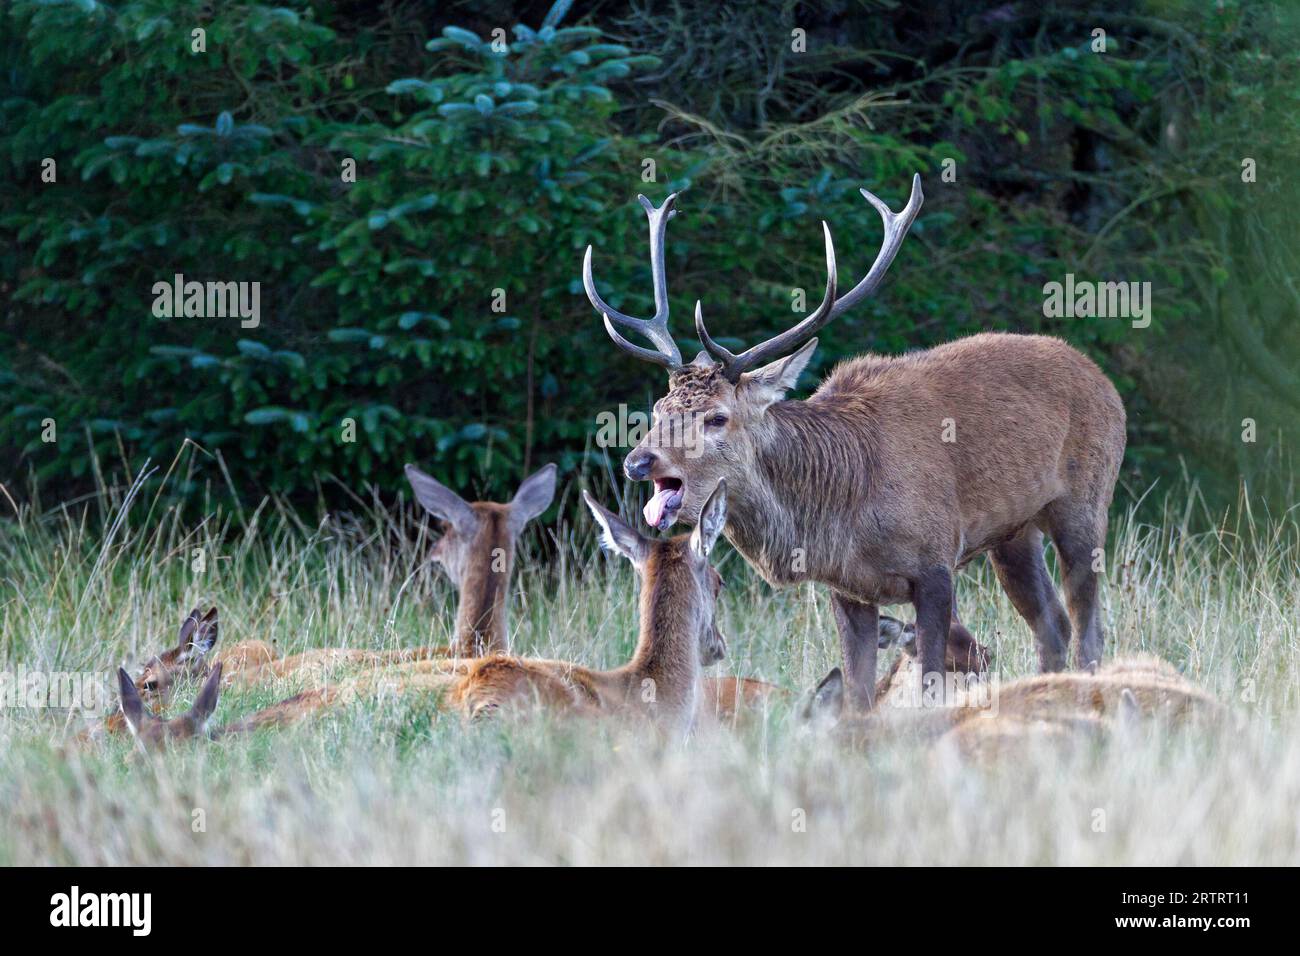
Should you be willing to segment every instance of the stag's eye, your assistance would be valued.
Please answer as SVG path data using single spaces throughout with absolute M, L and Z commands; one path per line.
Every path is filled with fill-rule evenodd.
M 728 420 L 726 415 L 717 414 L 707 418 L 704 423 L 706 427 L 715 428 L 721 428 L 727 424 Z

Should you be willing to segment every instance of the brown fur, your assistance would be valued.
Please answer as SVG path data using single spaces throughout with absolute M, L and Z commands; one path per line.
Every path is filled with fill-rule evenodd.
M 182 622 L 178 643 L 148 659 L 133 683 L 147 711 L 156 716 L 167 708 L 178 686 L 190 681 L 207 677 L 214 667 L 222 666 L 225 682 L 230 683 L 243 669 L 263 667 L 275 660 L 275 651 L 268 643 L 258 640 L 246 640 L 227 647 L 217 647 L 219 628 L 217 608 L 213 607 L 202 615 L 197 607 Z M 98 726 L 78 734 L 77 741 L 84 744 L 104 733 L 117 734 L 128 730 L 122 713 L 118 710 L 105 718 Z
M 555 492 L 555 467 L 549 464 L 524 480 L 510 503 L 468 502 L 409 463 L 405 471 L 419 502 L 444 525 L 444 532 L 429 557 L 440 564 L 460 593 L 452 651 L 455 656 L 477 656 L 508 651 L 507 602 L 517 540 L 525 525 L 548 508 Z
M 921 674 L 914 637 L 914 629 L 909 625 L 903 636 L 902 649 L 886 672 L 876 684 L 874 699 L 876 708 L 881 710 L 898 706 L 912 688 L 920 686 Z M 992 656 L 988 648 L 978 642 L 970 632 L 958 621 L 954 620 L 951 625 L 945 649 L 944 673 L 977 677 L 987 672 Z M 885 635 L 885 625 L 882 619 L 881 634 Z M 906 640 L 909 633 L 913 634 L 912 640 Z
M 711 539 L 702 529 L 667 540 L 649 540 L 586 497 L 604 531 L 606 546 L 629 557 L 641 575 L 640 632 L 631 661 L 608 672 L 570 662 L 491 655 L 475 659 L 428 660 L 355 678 L 336 687 L 298 696 L 266 709 L 224 731 L 233 732 L 296 721 L 331 705 L 380 692 L 435 692 L 446 705 L 471 721 L 506 710 L 539 708 L 568 715 L 630 715 L 648 718 L 675 733 L 691 728 L 697 715 L 702 660 L 720 655 L 725 644 L 714 623 L 716 599 L 722 584 L 719 574 L 708 564 L 707 555 L 721 529 L 725 510 L 725 492 L 719 488 Z
M 489 535 L 482 530 L 489 523 L 481 520 L 479 535 L 470 542 L 456 536 L 455 528 L 449 528 L 439 547 L 443 552 L 434 554 L 444 565 L 460 596 L 457 615 L 459 640 L 453 651 L 464 645 L 462 624 L 479 618 L 482 608 L 492 607 L 492 626 L 504 635 L 508 622 L 508 611 L 504 598 L 508 590 L 509 574 L 493 575 L 490 570 L 494 548 L 504 547 L 497 530 Z M 702 718 L 735 721 L 752 707 L 760 707 L 763 700 L 786 692 L 774 685 L 752 678 L 728 677 L 719 678 L 705 677 L 699 690 L 699 713 Z M 499 508 L 498 514 L 508 514 L 508 506 L 476 501 L 470 505 L 481 518 Z M 495 525 L 498 529 L 505 525 L 503 520 Z M 495 666 L 488 669 L 495 673 L 500 669 Z M 507 546 L 513 550 L 513 541 Z
M 454 565 L 458 571 L 452 576 L 461 596 L 457 610 L 454 641 L 451 648 L 457 656 L 473 656 L 505 652 L 508 648 L 507 628 L 508 616 L 507 602 L 516 542 L 509 533 L 509 506 L 488 502 L 473 502 L 471 506 L 480 519 L 476 534 L 467 540 L 461 540 L 454 528 L 448 528 L 436 549 L 435 556 L 449 571 Z M 499 555 L 497 562 L 490 559 L 493 554 Z M 464 553 L 452 556 L 458 550 Z
M 843 714 L 839 698 L 822 690 L 838 671 L 825 680 L 804 714 L 811 719 L 832 722 L 838 737 L 853 743 L 869 745 L 887 737 L 905 735 L 952 748 L 965 757 L 978 760 L 1015 755 L 1030 746 L 1068 747 L 1107 741 L 1119 731 L 1136 724 L 1158 723 L 1175 728 L 1203 726 L 1227 719 L 1228 711 L 1218 700 L 1180 675 L 1169 663 L 1145 656 L 1115 661 L 1093 673 L 1080 672 L 1045 674 L 1019 679 L 997 687 L 985 688 L 979 696 L 968 694 L 950 706 L 910 709 L 892 696 L 898 685 L 884 686 L 880 705 L 868 715 Z
M 191 709 L 181 716 L 169 719 L 157 716 L 148 709 L 133 681 L 124 669 L 118 670 L 122 722 L 140 746 L 148 750 L 163 749 L 173 743 L 205 735 L 209 721 L 217 705 L 221 687 L 222 665 L 218 662 L 207 677 Z

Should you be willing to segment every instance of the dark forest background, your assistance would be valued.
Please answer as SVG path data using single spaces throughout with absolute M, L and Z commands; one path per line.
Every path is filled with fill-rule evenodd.
M 863 185 L 899 209 L 914 171 L 922 174 L 927 202 L 879 295 L 830 328 L 803 384 L 806 390 L 837 360 L 868 349 L 896 353 L 991 328 L 1063 335 L 1100 361 L 1126 398 L 1130 431 L 1123 495 L 1190 476 L 1213 503 L 1232 503 L 1241 481 L 1271 507 L 1289 507 L 1300 394 L 1296 157 L 1300 155 L 1300 5 L 1251 0 L 1054 3 L 967 0 L 713 3 L 300 2 L 273 6 L 164 0 L 13 2 L 0 4 L 0 477 L 10 495 L 50 505 L 176 456 L 187 437 L 204 450 L 168 487 L 178 495 L 277 493 L 304 503 L 373 484 L 384 495 L 398 491 L 404 461 L 415 461 L 467 494 L 504 497 L 527 471 L 553 460 L 567 473 L 605 465 L 593 439 L 599 410 L 646 407 L 664 385 L 662 371 L 616 353 L 580 289 L 581 251 L 592 242 L 600 290 L 624 312 L 651 312 L 644 216 L 634 197 L 682 191 L 666 252 L 674 327 L 686 355 L 695 354 L 690 309 L 701 297 L 714 334 L 749 343 L 796 321 L 790 289 L 803 286 L 815 306 L 824 280 L 819 219 L 832 224 L 844 285 L 867 269 L 880 241 L 879 216 L 857 193 Z M 1153 283 L 1153 323 L 1143 330 L 1124 319 L 1045 319 L 1042 286 L 1069 273 L 1081 279 Z M 155 318 L 151 286 L 180 272 L 188 279 L 261 282 L 261 326 L 246 330 L 233 318 Z M 206 53 L 191 53 L 193 28 L 206 29 Z M 1255 421 L 1257 441 L 1242 441 L 1243 418 Z M 356 159 L 356 183 L 341 179 L 346 158 Z M 42 181 L 44 159 L 56 160 L 55 182 Z M 57 442 L 41 440 L 45 420 L 55 421 Z M 343 420 L 356 421 L 356 441 L 343 441 Z M 1095 29 L 1105 30 L 1106 53 L 1093 52 Z

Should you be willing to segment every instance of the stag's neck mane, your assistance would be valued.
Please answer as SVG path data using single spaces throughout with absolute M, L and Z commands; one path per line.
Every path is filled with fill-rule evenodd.
M 781 401 L 770 406 L 756 435 L 754 456 L 738 481 L 729 480 L 729 508 L 725 536 L 774 586 L 804 580 L 827 580 L 828 570 L 842 565 L 849 538 L 855 533 L 857 521 L 867 520 L 873 491 L 877 426 L 871 403 L 852 396 L 822 393 L 806 401 Z

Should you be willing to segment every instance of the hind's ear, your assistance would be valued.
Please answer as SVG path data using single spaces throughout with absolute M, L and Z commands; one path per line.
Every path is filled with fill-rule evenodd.
M 603 549 L 623 555 L 639 567 L 649 554 L 650 542 L 631 526 L 596 502 L 588 492 L 583 490 L 583 499 L 598 525 L 600 542 Z
M 1130 688 L 1126 687 L 1121 690 L 1119 704 L 1119 720 L 1122 725 L 1129 728 L 1135 727 L 1141 721 L 1141 709 L 1134 692 Z
M 177 649 L 183 652 L 190 644 L 195 631 L 201 619 L 200 608 L 196 607 L 185 617 L 179 631 Z
M 182 626 L 181 633 L 180 653 L 177 659 L 178 663 L 194 664 L 207 656 L 216 644 L 219 632 L 217 608 L 213 607 L 201 617 L 197 608 L 193 611 Z
M 523 481 L 511 502 L 511 507 L 509 520 L 511 533 L 517 535 L 527 523 L 545 512 L 550 505 L 555 493 L 557 468 L 554 464 L 548 464 Z
M 725 526 L 727 513 L 727 503 L 725 479 L 721 479 L 710 496 L 702 507 L 700 517 L 689 539 L 692 551 L 701 559 L 707 559 Z
M 878 619 L 878 649 L 886 649 L 897 645 L 905 640 L 906 628 L 905 623 L 896 618 L 881 614 Z
M 219 700 L 222 671 L 222 663 L 217 663 L 204 684 L 190 712 L 192 718 L 201 726 L 207 722 L 215 710 Z
M 411 464 L 406 464 L 405 473 L 419 503 L 437 518 L 452 525 L 460 535 L 469 535 L 473 533 L 477 524 L 477 518 L 472 508 L 457 494 Z
M 124 717 L 132 734 L 137 733 L 144 718 L 145 711 L 143 702 L 133 681 L 128 673 L 123 668 L 119 668 L 118 674 L 121 708 Z
M 834 723 L 838 721 L 843 709 L 844 687 L 842 671 L 837 666 L 819 683 L 803 708 L 802 716 L 805 720 L 820 723 Z

